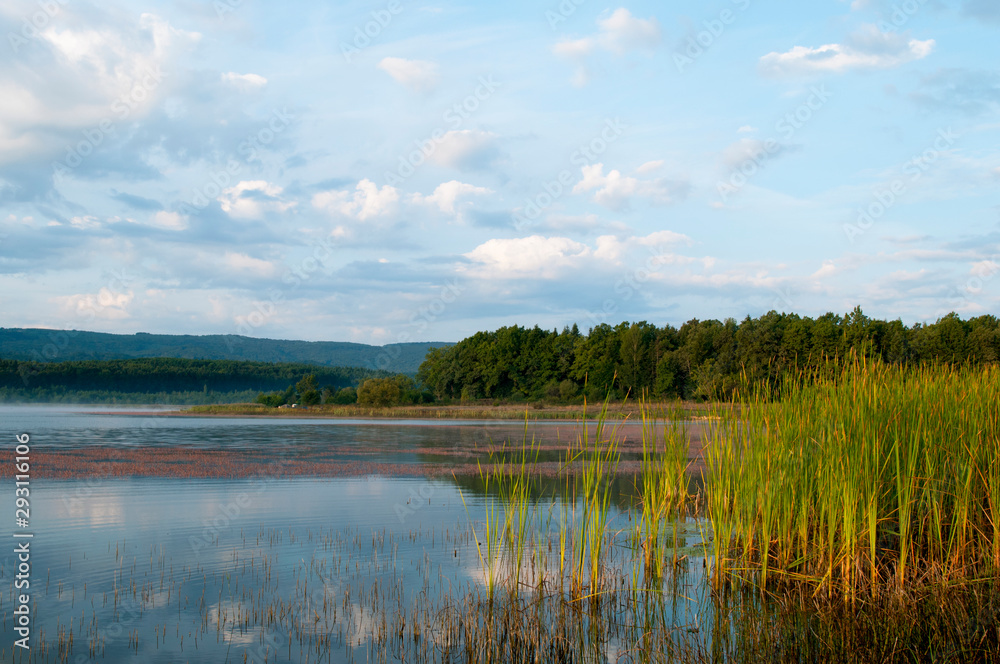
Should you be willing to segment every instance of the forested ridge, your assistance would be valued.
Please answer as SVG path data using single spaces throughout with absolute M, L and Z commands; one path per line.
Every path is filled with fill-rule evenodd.
M 592 399 L 603 399 L 610 391 L 614 397 L 645 394 L 653 398 L 728 399 L 743 381 L 775 389 L 786 375 L 853 353 L 892 364 L 996 362 L 1000 355 L 1000 331 L 997 318 L 990 315 L 964 320 L 954 313 L 926 325 L 871 319 L 857 308 L 846 315 L 828 313 L 815 319 L 773 311 L 758 318 L 746 317 L 742 322 L 692 319 L 678 328 L 668 325 L 661 327 L 645 322 L 598 325 L 583 335 L 575 324 L 560 331 L 512 326 L 475 334 L 452 346 L 430 350 L 416 378 L 439 399 L 575 400 L 585 393 Z
M 237 395 L 248 402 L 260 392 L 282 389 L 308 375 L 313 375 L 319 387 L 337 389 L 355 386 L 367 379 L 388 376 L 386 372 L 354 367 L 322 367 L 301 363 L 275 363 L 220 360 L 196 360 L 169 358 L 146 358 L 142 359 L 40 363 L 5 359 L 0 360 L 0 400 L 60 401 L 79 400 L 83 402 L 118 401 L 133 401 L 146 394 L 149 398 L 145 402 L 198 403 L 213 403 Z
M 397 343 L 378 346 L 347 342 L 303 341 L 267 339 L 233 335 L 114 334 L 71 330 L 0 328 L 0 357 L 6 359 L 51 362 L 153 358 L 171 358 L 245 361 L 275 363 L 302 363 L 334 367 L 352 366 L 414 374 L 427 351 L 432 345 L 443 346 L 448 344 L 427 342 Z

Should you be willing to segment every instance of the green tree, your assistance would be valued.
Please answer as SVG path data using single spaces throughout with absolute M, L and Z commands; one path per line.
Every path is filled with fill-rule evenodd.
M 308 374 L 294 386 L 297 394 L 302 395 L 310 391 L 315 391 L 319 389 L 315 374 Z
M 363 406 L 380 407 L 387 407 L 399 403 L 401 394 L 399 384 L 394 378 L 373 378 L 367 380 L 360 385 L 357 391 L 358 404 Z
M 285 404 L 286 402 L 283 393 L 277 392 L 268 394 L 260 393 L 256 399 L 256 403 L 262 404 L 269 407 L 275 408 Z
M 348 405 L 356 403 L 358 399 L 356 390 L 352 387 L 346 387 L 341 389 L 333 396 L 333 402 L 340 405 Z
M 575 399 L 579 391 L 579 386 L 573 381 L 569 379 L 565 379 L 559 383 L 559 397 L 561 401 L 568 402 Z

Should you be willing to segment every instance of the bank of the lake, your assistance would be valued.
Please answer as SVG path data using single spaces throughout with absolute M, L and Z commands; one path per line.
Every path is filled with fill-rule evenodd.
M 475 402 L 443 405 L 436 404 L 378 407 L 327 404 L 318 406 L 273 408 L 259 404 L 242 403 L 194 406 L 181 410 L 167 412 L 165 415 L 241 417 L 279 417 L 306 418 L 323 417 L 356 419 L 441 420 L 451 419 L 464 420 L 563 420 L 580 421 L 596 415 L 602 404 L 586 404 L 560 405 L 541 402 L 527 403 L 505 403 Z M 676 421 L 710 417 L 715 404 L 677 401 L 646 403 L 631 401 L 608 404 L 608 418 L 614 420 L 639 420 L 643 409 L 660 419 Z

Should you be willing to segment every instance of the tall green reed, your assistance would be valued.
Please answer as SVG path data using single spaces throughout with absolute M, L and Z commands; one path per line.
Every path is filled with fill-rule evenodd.
M 705 453 L 708 515 L 715 532 L 714 574 L 717 582 L 731 578 L 764 588 L 781 583 L 806 582 L 823 592 L 851 597 L 890 585 L 900 588 L 915 581 L 953 582 L 989 578 L 997 574 L 1000 545 L 997 530 L 999 401 L 1000 369 L 993 367 L 897 367 L 855 357 L 786 383 L 777 401 L 770 401 L 757 391 L 744 391 L 741 401 L 722 409 L 723 420 L 711 430 Z
M 666 520 L 673 515 L 678 515 L 687 498 L 690 442 L 684 420 L 668 422 L 663 425 L 661 437 L 657 419 L 643 403 L 640 411 L 642 420 L 642 455 L 639 479 L 640 509 L 636 525 L 636 544 L 643 552 L 643 564 L 645 577 L 659 578 L 664 571 L 666 541 L 661 530 Z M 674 549 L 676 550 L 676 520 L 673 524 Z M 679 414 L 675 410 L 671 414 L 675 417 Z
M 606 551 L 605 542 L 608 532 L 608 517 L 611 504 L 611 481 L 617 473 L 619 462 L 620 423 L 608 424 L 608 411 L 610 400 L 609 396 L 604 402 L 594 424 L 585 418 L 581 433 L 568 449 L 564 468 L 579 466 L 572 474 L 571 495 L 574 502 L 572 530 L 573 565 L 570 571 L 573 594 L 582 598 L 585 592 L 592 596 L 602 592 L 602 570 Z M 579 514 L 575 506 L 578 502 Z

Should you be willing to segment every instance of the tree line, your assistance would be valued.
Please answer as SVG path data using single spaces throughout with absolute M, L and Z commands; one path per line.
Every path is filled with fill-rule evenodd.
M 356 386 L 367 379 L 389 376 L 387 372 L 355 367 L 324 367 L 307 364 L 161 358 L 145 358 L 121 360 L 57 362 L 36 362 L 0 359 L 0 396 L 5 400 L 71 400 L 76 394 L 90 402 L 102 394 L 104 399 L 123 400 L 125 395 L 147 395 L 151 398 L 162 398 L 167 394 L 187 402 L 214 403 L 219 395 L 250 395 L 251 400 L 259 392 L 281 389 L 307 375 L 312 375 L 317 388 L 335 390 Z
M 730 398 L 738 386 L 748 382 L 775 391 L 786 377 L 852 353 L 893 364 L 996 362 L 1000 356 L 1000 320 L 990 315 L 964 320 L 952 313 L 931 324 L 906 325 L 901 322 L 870 319 L 858 308 L 843 316 L 831 313 L 815 318 L 772 312 L 740 322 L 692 319 L 678 328 L 641 322 L 599 325 L 582 334 L 576 324 L 561 331 L 511 326 L 476 334 L 450 346 L 430 349 L 414 377 L 358 367 L 325 367 L 312 364 L 154 358 L 97 361 L 43 362 L 0 360 L 0 401 L 46 401 L 176 403 L 218 403 L 253 400 L 266 405 L 356 404 L 370 406 L 477 400 L 578 402 L 585 396 L 592 400 L 643 395 L 659 399 L 713 400 Z
M 308 374 L 296 383 L 289 385 L 285 390 L 259 394 L 255 399 L 256 403 L 272 407 L 280 407 L 288 405 L 311 406 L 330 404 L 345 405 L 355 404 L 371 407 L 385 407 L 397 405 L 426 403 L 434 401 L 433 393 L 420 389 L 412 377 L 401 374 L 389 376 L 367 378 L 355 387 L 349 386 L 338 389 L 332 386 L 320 387 L 315 374 Z
M 1000 323 L 992 314 L 964 320 L 952 313 L 930 324 L 905 325 L 901 320 L 889 321 L 868 318 L 859 307 L 845 315 L 830 313 L 814 318 L 772 311 L 757 318 L 746 317 L 742 322 L 692 319 L 678 328 L 641 322 L 597 325 L 584 336 L 575 324 L 560 331 L 512 326 L 475 334 L 450 347 L 431 349 L 417 373 L 417 380 L 439 400 L 476 399 L 576 401 L 586 395 L 590 400 L 644 394 L 654 398 L 706 400 L 730 398 L 738 386 L 747 382 L 774 391 L 785 377 L 852 353 L 894 364 L 996 362 L 1000 355 Z

